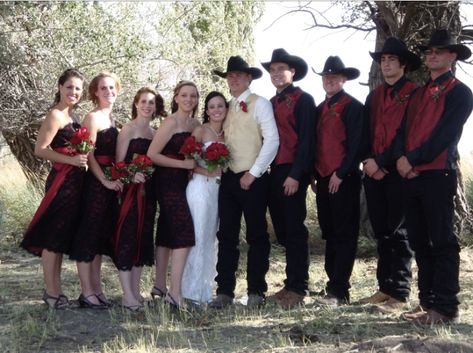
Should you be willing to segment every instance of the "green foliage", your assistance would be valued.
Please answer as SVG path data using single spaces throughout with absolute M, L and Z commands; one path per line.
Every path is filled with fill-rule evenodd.
M 42 2 L 0 2 L 0 124 L 4 137 L 31 181 L 41 179 L 46 173 L 33 154 L 33 146 L 40 120 L 44 117 L 52 102 L 58 77 L 66 68 L 77 67 L 90 79 L 103 70 L 113 71 L 121 78 L 123 90 L 114 108 L 115 118 L 122 123 L 129 117 L 132 98 L 139 87 L 146 85 L 156 86 L 164 98 L 170 99 L 175 85 L 181 78 L 195 81 L 203 95 L 214 89 L 225 91 L 226 87 L 225 81 L 212 76 L 210 70 L 219 67 L 224 67 L 229 56 L 239 54 L 251 62 L 253 50 L 252 30 L 262 11 L 262 5 L 253 1 L 234 2 L 224 1 L 198 1 L 166 3 L 139 2 Z M 82 103 L 78 110 L 80 117 L 92 108 L 90 103 Z
M 175 2 L 171 5 L 167 6 L 164 15 L 155 28 L 162 43 L 162 55 L 173 65 L 178 64 L 179 70 L 175 70 L 173 76 L 162 76 L 158 86 L 164 89 L 173 87 L 177 81 L 183 79 L 195 81 L 198 86 L 202 96 L 215 89 L 226 92 L 227 90 L 225 81 L 211 75 L 211 70 L 217 68 L 225 68 L 228 58 L 232 55 L 242 55 L 250 64 L 253 60 L 253 48 L 254 44 L 252 32 L 254 24 L 262 14 L 262 4 L 251 1 L 236 2 L 224 1 L 195 1 L 191 2 Z

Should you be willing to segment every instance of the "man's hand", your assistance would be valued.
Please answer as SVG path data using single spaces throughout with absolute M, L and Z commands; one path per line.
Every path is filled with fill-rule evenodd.
M 412 166 L 409 162 L 407 158 L 404 155 L 397 160 L 396 165 L 397 169 L 399 173 L 402 177 L 406 178 L 413 167 Z
M 343 180 L 339 178 L 336 174 L 336 172 L 334 172 L 330 178 L 328 187 L 329 189 L 329 193 L 333 194 L 337 192 L 339 188 L 339 187 Z
M 381 169 L 380 169 L 374 173 L 371 177 L 372 178 L 379 181 L 380 180 L 381 180 L 385 177 L 386 173 Z
M 284 193 L 287 196 L 291 196 L 295 194 L 298 190 L 299 186 L 299 181 L 296 180 L 291 177 L 287 177 L 283 183 Z
M 249 173 L 250 172 L 245 172 L 245 173 L 240 179 L 240 185 L 243 190 L 249 190 L 256 177 Z
M 376 162 L 373 158 L 370 158 L 363 161 L 363 170 L 369 177 L 373 177 L 374 174 L 380 169 Z

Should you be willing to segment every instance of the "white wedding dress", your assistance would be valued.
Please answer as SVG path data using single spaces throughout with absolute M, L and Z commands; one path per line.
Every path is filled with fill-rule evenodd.
M 194 173 L 186 188 L 186 194 L 193 221 L 195 233 L 195 246 L 191 248 L 184 270 L 181 287 L 182 296 L 195 302 L 204 304 L 211 301 L 215 284 L 217 256 L 217 240 L 216 236 L 218 225 L 218 196 L 219 184 L 216 177 L 208 177 L 200 174 Z M 199 166 L 206 168 L 205 162 L 200 161 Z M 204 148 L 208 147 L 212 142 L 209 141 L 204 144 Z

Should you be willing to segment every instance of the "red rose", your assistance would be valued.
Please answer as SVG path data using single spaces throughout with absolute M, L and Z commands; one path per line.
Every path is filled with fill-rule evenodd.
M 239 103 L 240 107 L 243 112 L 248 112 L 248 110 L 247 103 L 244 101 L 240 101 Z
M 123 161 L 121 161 L 115 164 L 116 168 L 120 169 L 128 167 L 127 166 L 127 164 Z
M 71 137 L 70 142 L 73 145 L 77 145 L 81 143 L 81 141 L 80 137 L 75 134 Z

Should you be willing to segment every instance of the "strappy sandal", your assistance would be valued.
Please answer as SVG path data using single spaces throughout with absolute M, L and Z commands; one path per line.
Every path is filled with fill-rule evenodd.
M 95 294 L 95 295 L 101 304 L 102 304 L 109 308 L 113 306 L 112 302 L 109 301 L 105 296 L 103 292 L 99 292 L 101 293 Z
M 86 297 L 82 294 L 81 293 L 78 299 L 79 306 L 82 308 L 93 309 L 107 309 L 108 307 L 102 303 L 98 297 L 94 294 L 92 294 Z M 99 300 L 100 304 L 96 304 L 87 299 L 91 297 L 95 297 Z
M 178 302 L 173 298 L 169 292 L 167 292 L 165 297 L 164 298 L 164 302 L 169 305 L 172 309 L 180 310 L 181 307 L 180 306 Z
M 166 295 L 168 292 L 166 288 L 164 291 L 159 288 L 160 287 L 154 286 L 153 287 L 150 293 L 150 294 L 153 300 L 157 298 L 156 297 L 159 299 L 163 299 Z
M 42 298 L 45 303 L 50 309 L 61 310 L 65 309 L 69 306 L 69 302 L 67 297 L 63 294 L 61 294 L 57 297 L 52 296 L 47 293 L 45 290 Z

